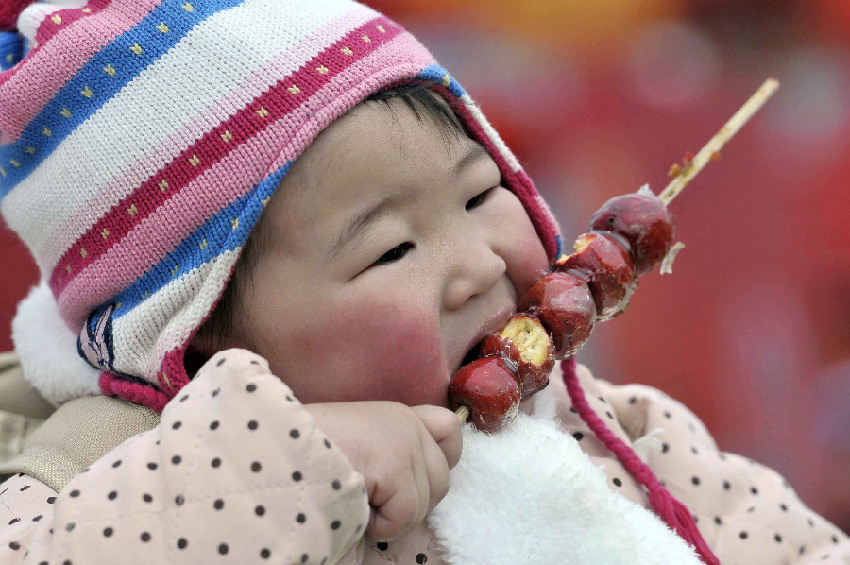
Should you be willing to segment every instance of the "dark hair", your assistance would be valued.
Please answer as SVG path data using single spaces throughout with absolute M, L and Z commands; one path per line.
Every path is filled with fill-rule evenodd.
M 197 338 L 201 345 L 200 350 L 187 349 L 184 361 L 188 375 L 194 375 L 212 354 L 223 348 L 226 339 L 233 332 L 233 318 L 240 315 L 249 323 L 245 316 L 243 299 L 245 287 L 252 283 L 251 275 L 263 250 L 268 248 L 272 235 L 271 230 L 260 216 L 245 245 L 218 302 L 209 317 L 197 331 Z M 457 139 L 466 136 L 472 138 L 469 131 L 442 96 L 430 89 L 429 83 L 415 82 L 397 86 L 370 95 L 363 102 L 384 102 L 395 117 L 395 110 L 389 101 L 400 98 L 415 114 L 418 122 L 427 117 L 438 126 L 442 134 L 451 134 Z M 248 346 L 256 349 L 249 335 L 244 335 Z

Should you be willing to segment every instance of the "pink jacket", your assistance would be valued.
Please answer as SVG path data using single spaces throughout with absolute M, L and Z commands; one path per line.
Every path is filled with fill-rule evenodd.
M 233 350 L 217 354 L 163 411 L 160 426 L 129 439 L 93 464 L 58 493 L 30 475 L 15 475 L 0 486 L 0 563 L 225 563 L 228 556 L 238 562 L 309 563 L 446 563 L 431 531 L 425 523 L 403 538 L 389 543 L 369 543 L 362 537 L 369 510 L 363 479 L 321 431 L 283 383 L 269 372 L 265 360 L 250 352 Z M 850 564 L 850 538 L 807 508 L 778 474 L 746 458 L 721 453 L 701 422 L 687 408 L 656 390 L 641 385 L 615 386 L 595 378 L 583 367 L 578 375 L 593 408 L 653 469 L 663 483 L 694 513 L 706 542 L 724 564 Z M 534 411 L 551 413 L 597 465 L 603 466 L 610 488 L 635 503 L 649 507 L 643 491 L 572 410 L 561 379 L 554 379 Z M 564 548 L 564 562 L 570 562 L 569 548 Z

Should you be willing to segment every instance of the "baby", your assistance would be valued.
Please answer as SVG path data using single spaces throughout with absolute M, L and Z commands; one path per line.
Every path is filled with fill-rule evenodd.
M 5 405 L 6 417 L 22 430 L 0 472 L 11 476 L 0 487 L 0 554 L 4 563 L 204 562 L 227 559 L 289 563 L 476 563 L 432 531 L 429 516 L 449 491 L 450 471 L 462 457 L 461 425 L 446 403 L 449 378 L 482 337 L 505 326 L 520 298 L 561 253 L 557 226 L 527 176 L 461 86 L 407 31 L 374 11 L 348 0 L 93 1 L 29 5 L 13 22 L 29 47 L 24 60 L 0 78 L 2 213 L 34 253 L 44 280 L 21 305 L 12 329 L 23 376 L 57 409 L 31 434 L 32 418 Z M 775 473 L 740 457 L 720 454 L 700 422 L 680 404 L 647 387 L 614 387 L 578 368 L 580 385 L 612 433 L 635 450 L 696 517 L 708 548 L 700 557 L 737 563 L 848 562 L 850 540 L 805 507 Z M 646 491 L 577 415 L 556 366 L 551 386 L 523 403 L 522 411 L 559 424 L 563 440 L 603 466 L 608 489 L 637 507 L 652 507 Z M 582 549 L 546 535 L 567 562 L 584 563 Z M 608 536 L 605 513 L 593 540 Z M 10 361 L 2 380 L 19 379 Z M 661 428 L 663 442 L 643 434 Z M 548 562 L 525 550 L 528 563 Z M 503 540 L 527 547 L 534 539 Z

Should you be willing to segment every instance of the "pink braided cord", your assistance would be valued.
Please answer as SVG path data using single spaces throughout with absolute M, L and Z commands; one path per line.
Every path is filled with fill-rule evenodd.
M 562 362 L 563 377 L 574 408 L 580 416 L 606 447 L 616 455 L 624 467 L 643 485 L 648 489 L 649 501 L 655 513 L 667 523 L 678 535 L 695 548 L 701 559 L 707 565 L 720 565 L 718 558 L 711 552 L 699 531 L 688 508 L 674 497 L 659 481 L 649 466 L 642 462 L 631 448 L 608 429 L 603 421 L 588 404 L 585 393 L 581 387 L 576 372 L 576 361 L 573 357 Z

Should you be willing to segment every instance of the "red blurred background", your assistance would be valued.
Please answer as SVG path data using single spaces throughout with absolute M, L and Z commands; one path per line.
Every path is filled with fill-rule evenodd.
M 672 275 L 644 277 L 626 315 L 599 326 L 580 358 L 600 377 L 617 383 L 638 382 L 659 387 L 687 405 L 704 420 L 723 450 L 747 455 L 781 472 L 811 508 L 850 532 L 850 228 L 850 32 L 850 3 L 830 0 L 569 0 L 366 0 L 416 34 L 472 94 L 531 175 L 559 218 L 567 242 L 583 231 L 587 218 L 605 200 L 649 182 L 656 193 L 667 184 L 669 165 L 698 150 L 767 77 L 778 77 L 782 88 L 670 207 L 678 218 L 677 238 L 688 245 L 677 257 Z M 0 226 L 0 350 L 11 349 L 8 327 L 16 305 L 37 278 L 37 270 L 16 238 Z

